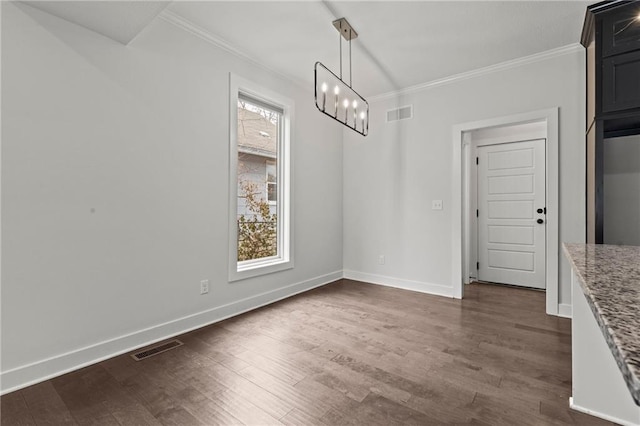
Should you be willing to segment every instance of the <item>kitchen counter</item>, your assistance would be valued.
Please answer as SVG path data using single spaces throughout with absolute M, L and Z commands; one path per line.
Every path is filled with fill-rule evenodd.
M 620 395 L 614 399 L 628 399 L 630 405 L 631 423 L 621 422 L 625 424 L 637 424 L 640 420 L 640 398 L 640 247 L 624 246 L 579 244 L 564 244 L 564 250 L 572 266 L 573 312 L 573 349 L 572 362 L 574 374 L 573 399 L 574 404 L 577 394 L 582 401 L 591 401 L 589 394 L 596 392 L 602 396 L 611 392 L 603 382 L 603 376 L 609 380 L 619 380 L 619 386 L 624 394 L 625 384 L 631 398 Z M 599 376 L 597 381 L 584 376 Z M 618 415 L 609 416 L 610 420 L 619 419 Z M 605 370 L 609 362 L 612 370 Z M 598 347 L 604 348 L 599 352 Z

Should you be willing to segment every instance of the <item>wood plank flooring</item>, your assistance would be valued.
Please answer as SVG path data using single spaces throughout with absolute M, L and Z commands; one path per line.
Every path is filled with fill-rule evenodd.
M 544 425 L 601 425 L 610 423 L 568 409 L 571 386 L 571 341 L 570 320 L 545 315 L 545 293 L 521 289 L 481 284 L 468 286 L 462 301 L 341 279 L 332 284 L 179 337 L 186 345 L 136 363 L 126 354 L 1 397 L 1 425 L 397 425 L 403 424 Z

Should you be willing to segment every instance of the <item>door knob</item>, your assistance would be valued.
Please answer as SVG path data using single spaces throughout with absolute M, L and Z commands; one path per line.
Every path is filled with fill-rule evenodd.
M 538 214 L 542 214 L 544 210 L 542 208 L 538 208 L 537 211 Z
M 537 219 L 537 223 L 540 224 L 544 223 L 544 220 L 542 219 Z

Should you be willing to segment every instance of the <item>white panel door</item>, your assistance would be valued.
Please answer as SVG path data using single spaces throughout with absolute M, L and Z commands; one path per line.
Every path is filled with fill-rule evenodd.
M 478 279 L 482 281 L 517 285 L 541 289 L 545 288 L 546 263 L 545 258 L 546 232 L 545 139 L 478 147 L 478 187 Z

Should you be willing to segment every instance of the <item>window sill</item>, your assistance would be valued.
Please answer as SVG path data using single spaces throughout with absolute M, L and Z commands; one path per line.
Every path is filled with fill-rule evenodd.
M 272 259 L 233 265 L 236 267 L 229 270 L 229 281 L 233 282 L 269 274 L 294 268 L 293 260 L 287 259 L 274 258 Z

